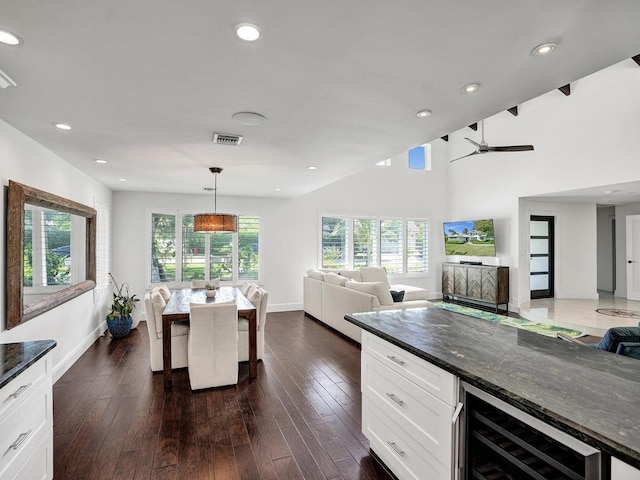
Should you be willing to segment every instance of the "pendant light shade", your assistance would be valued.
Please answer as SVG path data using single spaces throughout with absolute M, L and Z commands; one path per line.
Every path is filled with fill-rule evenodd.
M 194 215 L 194 232 L 237 232 L 237 215 L 222 213 L 217 213 L 217 175 L 222 172 L 222 168 L 216 167 L 211 167 L 209 170 L 213 173 L 215 178 L 214 189 L 214 213 L 204 213 Z
M 237 232 L 237 216 L 232 214 L 212 213 L 203 213 L 194 215 L 194 232 Z

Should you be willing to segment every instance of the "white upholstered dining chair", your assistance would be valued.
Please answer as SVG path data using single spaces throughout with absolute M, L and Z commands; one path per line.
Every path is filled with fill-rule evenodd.
M 220 286 L 220 281 L 219 277 L 214 279 L 208 280 L 191 280 L 191 288 L 194 289 L 198 289 L 205 288 L 207 284 L 213 285 L 216 289 Z
M 150 365 L 152 371 L 163 371 L 163 332 L 162 313 L 171 294 L 168 288 L 163 286 L 154 288 L 151 292 L 147 292 L 144 297 L 144 302 L 146 317 L 146 323 L 149 337 L 150 347 Z M 187 324 L 183 322 L 176 322 L 172 324 L 171 333 L 171 362 L 172 368 L 182 368 L 187 366 L 187 344 L 189 328 Z
M 256 339 L 257 341 L 257 359 L 260 360 L 264 358 L 264 335 L 266 323 L 266 317 L 268 298 L 268 291 L 257 285 L 252 283 L 247 285 L 246 293 L 242 292 L 252 304 L 256 307 L 257 325 Z M 238 322 L 238 351 L 239 361 L 249 361 L 248 333 L 248 319 L 240 318 Z
M 190 329 L 188 339 L 188 368 L 190 384 L 192 390 L 235 384 L 238 380 L 238 317 L 236 301 L 216 304 L 190 304 Z

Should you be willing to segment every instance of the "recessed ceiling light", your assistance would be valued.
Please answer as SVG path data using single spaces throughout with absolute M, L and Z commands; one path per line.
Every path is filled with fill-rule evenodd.
M 601 193 L 606 194 L 612 194 L 618 192 L 618 190 L 605 190 Z
M 274 191 L 281 191 L 281 188 L 274 188 Z
M 232 118 L 234 121 L 242 125 L 249 126 L 258 126 L 263 125 L 267 122 L 267 118 L 257 113 L 249 112 L 238 112 L 233 115 Z
M 480 86 L 480 84 L 476 83 L 472 83 L 464 86 L 461 88 L 462 93 L 473 93 L 479 90 Z
M 63 123 L 54 123 L 53 125 L 57 128 L 61 130 L 70 130 L 71 128 L 71 126 L 67 124 Z
M 9 45 L 17 45 L 23 42 L 22 41 L 17 35 L 16 35 L 10 32 L 4 30 L 0 30 L 0 42 Z
M 118 181 L 122 182 L 126 182 L 128 180 L 125 178 L 118 178 Z
M 416 115 L 418 118 L 425 118 L 430 116 L 432 112 L 430 110 L 426 109 L 425 109 L 417 112 Z
M 243 23 L 235 26 L 236 35 L 241 39 L 248 42 L 252 42 L 258 40 L 261 36 L 261 32 L 258 27 L 252 24 L 247 23 Z
M 556 43 L 552 42 L 548 42 L 539 45 L 534 48 L 531 53 L 536 56 L 543 56 L 549 54 L 553 52 L 557 45 Z
M 310 170 L 315 170 L 319 167 L 315 166 L 308 166 L 307 169 Z
M 100 164 L 106 164 L 107 162 L 106 160 L 100 159 L 94 159 L 94 162 Z

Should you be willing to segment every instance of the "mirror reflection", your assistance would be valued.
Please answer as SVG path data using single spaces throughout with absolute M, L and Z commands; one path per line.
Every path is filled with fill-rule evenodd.
M 6 328 L 10 329 L 96 287 L 96 213 L 95 209 L 62 197 L 9 180 L 7 200 L 7 236 L 6 301 L 7 313 Z

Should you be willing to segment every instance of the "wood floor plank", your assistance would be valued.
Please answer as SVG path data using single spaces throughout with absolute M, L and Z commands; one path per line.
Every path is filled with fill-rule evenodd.
M 187 369 L 173 370 L 173 390 L 164 392 L 162 373 L 150 371 L 148 334 L 144 323 L 122 339 L 112 339 L 108 333 L 98 339 L 54 385 L 54 475 L 56 479 L 120 479 L 147 480 L 156 479 L 259 480 L 332 479 L 391 480 L 370 455 L 367 438 L 361 432 L 360 353 L 359 346 L 298 312 L 268 313 L 264 361 L 258 363 L 258 379 L 250 381 L 247 361 L 239 364 L 239 385 L 193 392 L 190 388 Z

